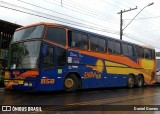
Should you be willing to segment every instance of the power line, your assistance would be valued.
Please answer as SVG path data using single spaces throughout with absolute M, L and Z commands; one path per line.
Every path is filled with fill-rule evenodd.
M 103 16 L 105 19 L 106 17 L 106 15 L 104 15 L 104 13 L 94 10 L 96 9 L 91 8 L 87 8 L 87 6 L 82 5 L 84 4 L 80 4 L 77 2 L 70 1 L 72 2 L 65 1 L 65 3 L 70 4 L 74 5 L 72 6 L 77 6 L 84 9 L 80 9 L 82 10 L 86 9 L 86 11 L 88 11 L 92 12 L 97 15 L 97 14 Z M 107 14 L 110 18 L 112 16 L 113 18 L 113 15 L 111 15 Z
M 133 19 L 135 20 L 139 20 L 150 19 L 156 18 L 160 18 L 160 16 L 156 16 L 152 17 L 148 17 L 144 18 Z M 126 20 L 132 20 L 130 19 L 123 19 Z
M 131 38 L 133 40 L 146 44 L 155 48 L 156 48 L 160 49 L 160 45 L 157 43 L 156 45 L 154 41 L 154 43 L 152 42 L 153 43 L 149 42 L 150 43 L 146 42 L 146 39 L 140 38 L 136 38 L 136 36 L 128 35 L 129 34 L 124 34 L 124 36 L 128 37 L 126 38 Z
M 74 7 L 70 5 L 69 5 L 71 7 L 67 8 L 69 7 L 63 7 L 65 6 L 61 7 L 64 8 L 72 11 L 77 13 L 78 11 L 78 13 L 83 14 L 88 16 L 93 17 L 97 19 L 104 20 L 102 21 L 112 22 L 113 23 L 111 20 L 107 20 L 107 19 L 103 17 L 101 18 L 97 15 L 94 14 L 93 16 L 92 14 L 85 12 L 87 11 L 77 10 L 77 8 L 73 9 L 70 9 Z M 62 6 L 58 5 L 54 3 L 47 0 L 44 0 L 44 1 L 49 3 L 52 4 L 56 5 L 60 7 Z M 114 22 L 115 25 L 115 20 Z
M 82 23 L 78 23 L 76 22 L 78 24 L 69 23 L 72 22 L 73 22 L 75 21 L 66 20 L 69 21 L 69 22 L 65 22 L 60 20 L 59 19 L 63 19 L 61 20 L 65 20 L 67 19 L 57 17 L 60 18 L 58 19 L 55 19 L 51 18 L 40 15 L 27 12 L 13 8 L 8 7 L 4 6 L 3 7 L 0 3 L 0 7 L 6 8 L 9 9 L 20 12 L 32 15 L 44 18 L 52 20 L 59 22 L 68 24 L 81 27 L 85 28 L 99 31 L 104 32 L 113 33 L 111 34 L 116 34 L 119 32 L 115 32 L 111 30 L 97 28 L 92 26 L 86 25 L 88 26 L 84 26 Z M 44 14 L 40 12 L 34 11 L 34 12 L 43 14 L 44 16 Z M 25 7 L 24 9 L 26 9 Z
M 34 13 L 38 13 L 39 14 L 35 14 L 27 12 L 13 8 L 5 7 L 7 6 L 2 6 L 2 4 L 0 4 L 0 6 L 11 10 L 17 11 L 28 14 L 40 17 L 52 20 L 59 22 L 62 22 L 63 23 L 72 25 L 85 28 L 93 30 L 96 30 L 102 32 L 106 32 L 114 34 L 119 34 L 119 32 L 115 32 L 106 30 L 107 29 L 102 29 L 91 26 L 85 26 L 81 23 L 77 23 L 77 21 L 76 24 L 70 23 L 70 22 L 74 22 L 74 23 L 76 22 L 68 20 L 66 21 L 70 21 L 68 22 L 62 21 L 58 19 L 66 20 L 66 19 L 62 18 L 55 19 L 43 16 L 46 15 L 51 16 L 51 15 L 46 14 L 41 12 L 39 12 L 32 10 L 22 7 L 21 8 L 31 11 L 36 12 Z M 15 5 L 11 4 L 10 5 L 17 7 Z M 52 17 L 56 17 L 54 16 L 52 16 Z M 38 15 L 41 14 L 43 15 Z M 146 42 L 145 44 L 147 44 Z
M 39 6 L 37 6 L 37 5 L 26 2 L 22 1 L 23 0 L 18 0 L 18 1 L 32 6 L 43 9 L 49 11 L 59 14 L 65 16 L 75 19 L 79 20 L 83 22 L 86 22 L 91 24 L 96 25 L 100 27 L 106 28 L 106 27 L 99 25 L 98 24 L 87 21 L 85 21 L 85 20 L 74 17 L 67 15 L 63 13 L 55 12 L 57 11 L 52 10 Z
M 134 3 L 128 0 L 123 0 L 123 1 L 119 2 L 117 0 L 113 0 L 119 4 L 122 4 L 123 6 L 127 6 L 128 7 L 128 5 L 125 4 L 125 5 L 121 3 L 124 3 L 123 1 L 125 1 L 126 3 L 128 3 L 128 4 L 133 4 Z M 145 17 L 146 15 L 144 15 L 144 13 L 147 13 L 147 17 L 148 15 L 153 15 L 150 13 L 145 11 L 143 11 L 143 13 L 141 15 L 144 15 Z M 152 22 L 149 22 L 147 21 L 147 23 L 150 23 L 151 25 L 154 25 L 157 26 L 153 23 Z M 135 5 L 135 4 L 134 4 Z M 136 4 L 137 5 L 137 4 Z M 146 21 L 146 20 L 145 21 Z

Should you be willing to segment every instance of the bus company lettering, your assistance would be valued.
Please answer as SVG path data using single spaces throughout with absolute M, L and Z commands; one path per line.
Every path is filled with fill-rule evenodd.
M 101 74 L 100 74 L 96 72 L 85 72 L 84 75 L 84 79 L 91 78 L 101 79 Z
M 41 84 L 54 84 L 55 80 L 53 79 L 41 79 Z

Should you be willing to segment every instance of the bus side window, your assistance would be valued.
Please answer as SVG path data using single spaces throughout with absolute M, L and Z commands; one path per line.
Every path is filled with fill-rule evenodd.
M 113 53 L 114 46 L 114 42 L 109 40 L 108 41 L 108 53 Z
M 147 49 L 144 49 L 144 54 L 146 59 L 151 59 L 151 50 Z
M 46 52 L 44 56 L 43 54 L 43 68 L 53 68 L 54 66 L 54 48 L 48 46 L 44 49 L 46 49 Z
M 123 55 L 128 56 L 129 55 L 128 51 L 128 47 L 127 44 L 122 43 L 122 51 Z
M 102 52 L 106 52 L 106 40 L 104 39 L 99 38 L 99 42 L 98 43 L 99 47 L 99 51 Z
M 98 40 L 98 38 L 94 36 L 91 36 L 90 39 L 90 49 L 93 51 L 99 51 Z
M 141 46 L 139 52 L 139 57 L 144 58 L 144 50 Z
M 134 45 L 134 56 L 137 57 L 138 57 L 139 47 L 136 45 Z
M 65 46 L 66 44 L 66 34 L 65 29 L 61 28 L 48 27 L 47 29 L 46 36 L 46 40 L 48 40 L 58 44 L 63 45 Z
M 133 55 L 133 46 L 132 45 L 128 45 L 128 56 L 132 57 Z
M 69 31 L 68 38 L 68 43 L 70 47 L 72 47 L 80 49 L 88 50 L 88 36 L 87 35 L 80 32 L 74 31 Z
M 114 50 L 115 54 L 121 54 L 121 46 L 120 42 L 114 42 Z

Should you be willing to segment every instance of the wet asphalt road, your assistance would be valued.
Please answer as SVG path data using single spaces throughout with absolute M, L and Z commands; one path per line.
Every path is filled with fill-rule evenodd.
M 81 105 L 90 106 L 109 105 L 119 105 L 117 106 L 126 105 L 160 105 L 160 85 L 153 85 L 151 86 L 146 86 L 142 88 L 135 88 L 131 89 L 123 88 L 110 88 L 98 89 L 80 90 L 76 92 L 71 93 L 67 93 L 62 91 L 52 92 L 41 92 L 35 93 L 15 91 L 9 91 L 2 89 L 0 89 L 0 101 L 1 105 L 50 105 L 44 108 L 46 111 L 55 110 L 64 110 L 68 108 L 68 105 L 70 110 L 79 110 L 77 111 L 83 110 L 88 108 L 80 107 L 79 106 Z M 53 107 L 53 105 L 59 106 L 57 108 Z M 146 113 L 154 113 L 150 111 Z M 87 110 L 91 110 L 94 108 L 90 109 L 90 108 Z M 156 112 L 158 113 L 159 112 L 160 114 L 160 111 Z M 96 110 L 99 111 L 101 110 Z

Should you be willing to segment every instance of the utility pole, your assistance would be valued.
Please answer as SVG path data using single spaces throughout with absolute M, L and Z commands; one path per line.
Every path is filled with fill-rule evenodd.
M 128 10 L 123 9 L 125 10 L 124 11 L 120 10 L 122 11 L 117 13 L 118 14 L 120 14 L 120 40 L 122 40 L 123 31 L 125 29 L 126 29 L 131 22 L 137 17 L 140 12 L 142 12 L 143 8 L 144 10 L 145 8 L 150 6 L 154 4 L 154 2 L 150 3 L 144 7 L 139 11 L 137 15 L 135 15 L 135 16 L 126 26 L 125 28 L 124 26 L 124 29 L 122 29 L 123 23 L 122 17 L 122 13 L 123 13 L 137 9 L 137 5 L 136 8 L 131 9 L 131 8 Z
M 129 10 L 125 10 L 125 8 L 123 12 L 121 9 L 121 11 L 116 14 L 120 14 L 120 40 L 122 40 L 123 30 L 122 28 L 123 24 L 122 14 L 126 12 L 131 11 L 137 9 L 137 5 L 136 8 L 131 8 L 133 9 L 130 8 Z

